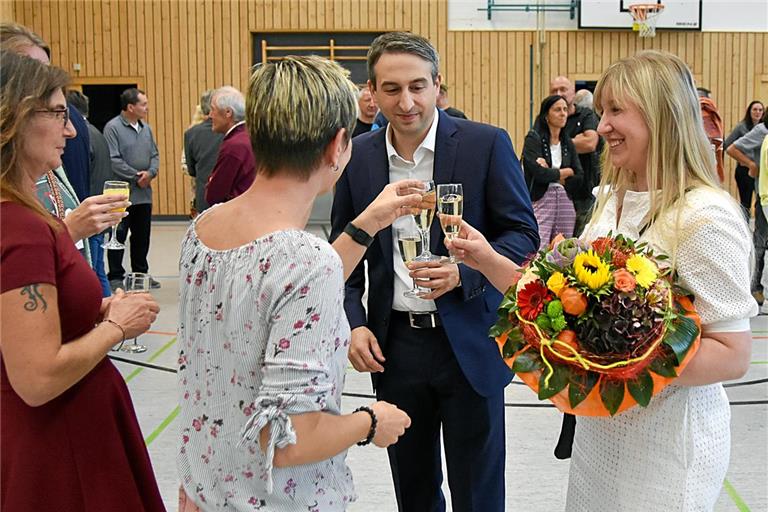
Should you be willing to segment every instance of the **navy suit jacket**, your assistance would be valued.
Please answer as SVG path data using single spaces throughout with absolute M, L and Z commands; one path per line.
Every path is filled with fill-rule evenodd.
M 498 252 L 520 264 L 539 247 L 538 229 L 520 165 L 507 132 L 496 127 L 455 118 L 439 112 L 435 149 L 433 179 L 435 183 L 462 183 L 464 194 L 464 219 L 483 233 Z M 496 393 L 511 380 L 512 374 L 501 359 L 497 346 L 488 336 L 488 330 L 496 319 L 496 311 L 502 297 L 487 281 L 484 275 L 460 264 L 461 286 L 436 299 L 437 309 L 459 365 L 475 391 L 484 397 Z M 346 285 L 345 308 L 352 329 L 364 324 L 374 333 L 386 357 L 386 341 L 394 294 L 393 240 L 391 227 L 380 231 L 364 256 L 368 263 L 369 288 L 367 317 L 362 303 L 365 281 L 362 261 L 348 279 Z M 363 211 L 389 182 L 389 165 L 386 152 L 385 129 L 361 135 L 354 139 L 351 159 L 336 188 L 332 213 L 332 239 L 338 236 L 347 224 Z M 448 255 L 439 221 L 434 221 L 431 229 L 430 251 L 438 255 Z

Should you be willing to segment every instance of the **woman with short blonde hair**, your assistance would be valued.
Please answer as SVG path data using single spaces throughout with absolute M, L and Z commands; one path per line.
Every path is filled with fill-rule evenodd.
M 355 88 L 340 65 L 318 57 L 289 57 L 257 67 L 249 82 L 246 104 L 246 124 L 258 166 L 255 181 L 245 193 L 196 217 L 182 245 L 179 336 L 180 438 L 177 463 L 183 487 L 180 497 L 182 511 L 221 509 L 285 511 L 306 510 L 341 511 L 356 497 L 345 458 L 347 449 L 356 443 L 385 447 L 395 442 L 411 422 L 407 415 L 394 406 L 381 401 L 342 415 L 340 402 L 351 332 L 344 310 L 344 280 L 363 256 L 372 235 L 420 203 L 421 195 L 406 193 L 419 182 L 412 180 L 391 184 L 332 246 L 304 230 L 315 198 L 331 190 L 351 156 L 350 134 L 356 118 Z

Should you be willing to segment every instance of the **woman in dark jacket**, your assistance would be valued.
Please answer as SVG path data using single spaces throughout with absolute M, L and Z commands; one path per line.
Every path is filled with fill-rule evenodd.
M 724 153 L 730 145 L 750 131 L 756 124 L 760 122 L 764 112 L 764 106 L 762 102 L 754 100 L 747 107 L 744 117 L 734 128 L 724 142 Z M 740 202 L 746 211 L 748 216 L 752 206 L 752 200 L 755 187 L 755 179 L 748 174 L 748 168 L 740 164 L 738 164 L 735 170 L 735 179 L 738 190 Z
M 540 247 L 546 247 L 559 232 L 567 237 L 572 236 L 575 222 L 575 209 L 569 191 L 576 190 L 583 184 L 584 174 L 573 141 L 563 132 L 568 116 L 568 107 L 564 96 L 552 95 L 543 100 L 538 117 L 525 139 L 523 150 L 523 162 L 525 178 L 533 205 L 535 215 L 538 220 L 541 243 Z

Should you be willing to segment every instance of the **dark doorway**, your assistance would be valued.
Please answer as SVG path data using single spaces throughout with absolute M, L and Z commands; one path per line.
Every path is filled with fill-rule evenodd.
M 102 132 L 106 123 L 120 113 L 121 109 L 120 100 L 120 94 L 128 88 L 137 87 L 136 83 L 129 83 L 125 84 L 110 84 L 82 85 L 82 92 L 89 98 L 89 122 Z

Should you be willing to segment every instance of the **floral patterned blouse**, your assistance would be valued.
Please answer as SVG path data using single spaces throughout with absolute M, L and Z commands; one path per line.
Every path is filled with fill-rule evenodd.
M 339 414 L 351 330 L 343 308 L 344 286 L 341 260 L 327 242 L 301 230 L 278 231 L 237 248 L 221 251 L 210 249 L 197 238 L 194 222 L 181 245 L 180 274 L 179 356 L 180 432 L 177 466 L 185 491 L 202 510 L 342 512 L 355 497 L 351 473 L 345 462 L 346 451 L 321 462 L 285 468 L 273 468 L 274 450 L 297 442 L 290 415 L 316 411 Z M 268 424 L 272 431 L 266 447 L 259 446 L 259 432 Z

